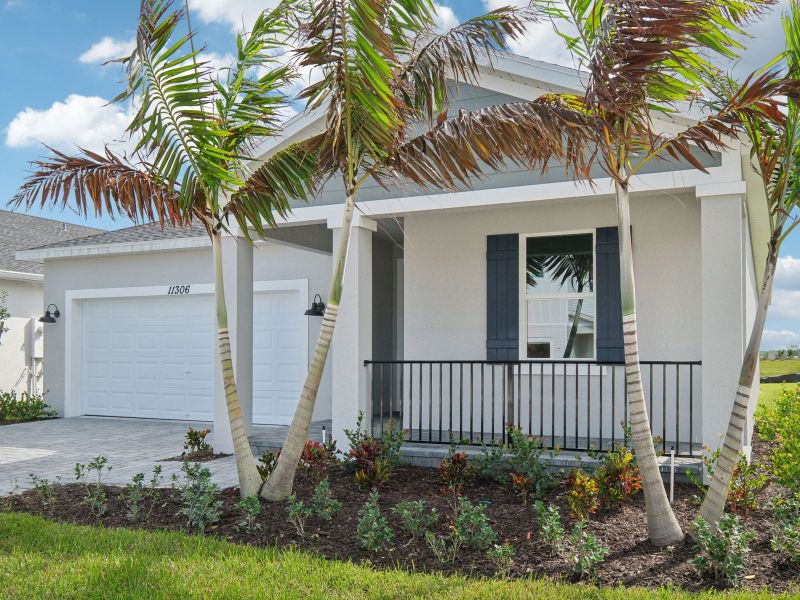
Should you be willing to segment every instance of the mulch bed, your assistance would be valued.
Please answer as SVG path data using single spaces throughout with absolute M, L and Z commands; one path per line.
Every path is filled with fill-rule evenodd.
M 160 460 L 159 462 L 183 462 L 185 461 L 201 463 L 209 462 L 221 458 L 231 456 L 231 454 L 221 453 L 215 453 L 196 455 L 188 455 L 184 453 L 178 456 Z
M 41 421 L 52 420 L 58 417 L 48 417 L 46 418 L 38 418 L 18 420 L 0 420 L 0 426 L 9 425 Z
M 329 558 L 367 562 L 373 566 L 464 574 L 470 576 L 494 576 L 495 567 L 482 551 L 463 550 L 453 565 L 439 563 L 424 541 L 412 541 L 401 529 L 397 517 L 388 509 L 401 500 L 424 499 L 439 510 L 441 533 L 449 511 L 447 503 L 438 495 L 439 479 L 437 470 L 406 466 L 398 469 L 387 483 L 380 487 L 380 504 L 395 532 L 394 542 L 387 551 L 375 555 L 360 548 L 355 534 L 359 510 L 369 494 L 356 488 L 351 475 L 337 469 L 328 473 L 332 494 L 345 505 L 330 523 L 308 521 L 306 539 L 301 539 L 287 520 L 284 505 L 262 503 L 262 510 L 258 520 L 262 528 L 252 535 L 236 529 L 242 515 L 235 505 L 239 498 L 235 488 L 222 491 L 224 503 L 222 519 L 208 534 L 237 543 L 284 547 L 292 545 Z M 598 567 L 596 581 L 602 585 L 619 585 L 652 587 L 673 586 L 689 590 L 714 587 L 702 579 L 687 562 L 694 554 L 690 540 L 667 549 L 657 549 L 647 541 L 644 497 L 640 494 L 617 509 L 604 511 L 593 516 L 590 527 L 601 543 L 611 548 L 606 562 Z M 561 558 L 553 557 L 538 540 L 532 505 L 525 506 L 506 488 L 493 482 L 476 482 L 465 487 L 465 495 L 474 502 L 484 502 L 498 541 L 511 543 L 517 551 L 510 574 L 514 577 L 536 576 L 561 581 L 574 581 L 571 570 Z M 126 509 L 119 496 L 120 487 L 108 486 L 109 509 L 105 516 L 96 519 L 82 502 L 85 490 L 75 484 L 56 486 L 54 500 L 46 508 L 33 490 L 22 493 L 11 500 L 12 510 L 36 514 L 56 521 L 92 525 L 135 527 L 152 530 L 185 530 L 185 522 L 178 514 L 180 506 L 177 490 L 163 489 L 161 500 L 145 523 L 132 524 L 126 517 Z M 775 592 L 798 589 L 800 585 L 800 566 L 791 567 L 780 563 L 769 547 L 769 532 L 773 524 L 769 509 L 756 510 L 746 518 L 746 527 L 754 531 L 743 587 L 751 589 L 768 588 Z M 685 531 L 697 513 L 697 506 L 690 498 L 698 490 L 678 484 L 675 491 L 674 510 Z M 309 499 L 314 483 L 298 474 L 295 490 L 300 498 Z M 558 504 L 565 515 L 563 491 L 555 490 L 548 494 L 547 501 Z

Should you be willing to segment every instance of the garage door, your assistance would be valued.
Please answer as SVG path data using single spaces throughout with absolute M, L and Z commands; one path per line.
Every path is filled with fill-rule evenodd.
M 273 291 L 256 293 L 254 299 L 253 413 L 253 422 L 261 424 L 289 424 L 293 416 L 306 370 L 305 339 L 306 334 L 303 310 L 299 290 L 287 291 Z
M 84 413 L 90 415 L 137 417 L 208 421 L 213 419 L 213 401 L 215 358 L 213 297 L 206 295 L 176 297 L 146 297 L 85 300 L 83 310 L 81 389 Z

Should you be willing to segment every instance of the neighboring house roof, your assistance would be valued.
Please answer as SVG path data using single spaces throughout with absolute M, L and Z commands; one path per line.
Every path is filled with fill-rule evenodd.
M 185 238 L 204 237 L 208 234 L 200 223 L 184 229 L 169 227 L 163 227 L 158 223 L 133 226 L 111 231 L 98 232 L 92 235 L 61 241 L 55 243 L 43 245 L 29 249 L 36 250 L 85 246 L 92 246 L 114 244 L 123 244 Z
M 16 259 L 16 251 L 42 245 L 62 242 L 97 233 L 102 230 L 89 227 L 64 223 L 65 222 L 14 212 L 0 210 L 0 271 L 7 271 L 12 273 L 40 275 L 43 270 L 41 263 L 20 260 Z

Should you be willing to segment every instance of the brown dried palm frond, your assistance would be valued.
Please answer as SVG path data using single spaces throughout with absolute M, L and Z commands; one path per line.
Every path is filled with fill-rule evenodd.
M 557 96 L 544 96 L 534 101 L 499 105 L 471 111 L 461 110 L 456 117 L 444 120 L 426 132 L 400 146 L 374 175 L 379 181 L 388 175 L 404 177 L 416 184 L 454 190 L 460 185 L 468 186 L 471 178 L 483 176 L 486 171 L 507 169 L 507 161 L 525 168 L 545 170 L 551 160 L 563 161 L 567 170 L 575 179 L 590 180 L 589 169 L 594 157 L 600 126 L 594 119 Z
M 15 208 L 27 208 L 52 206 L 58 208 L 72 207 L 83 216 L 106 214 L 113 218 L 120 216 L 126 217 L 137 223 L 156 222 L 182 228 L 189 224 L 192 216 L 180 206 L 179 197 L 173 186 L 162 181 L 146 169 L 144 165 L 137 166 L 106 148 L 102 154 L 83 149 L 74 157 L 48 147 L 52 154 L 50 158 L 33 161 L 34 170 L 8 203 Z

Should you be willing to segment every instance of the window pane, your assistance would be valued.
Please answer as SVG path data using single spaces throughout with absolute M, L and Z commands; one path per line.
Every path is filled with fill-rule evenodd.
M 564 358 L 581 359 L 593 359 L 595 343 L 595 307 L 593 298 L 580 299 L 570 298 L 555 299 L 528 300 L 526 305 L 527 317 L 526 343 L 528 348 L 527 357 L 560 359 Z M 547 356 L 541 356 L 545 351 Z
M 593 237 L 590 233 L 560 236 L 536 237 L 528 238 L 526 242 L 526 265 L 527 295 L 537 296 L 582 293 L 589 293 L 593 291 Z

